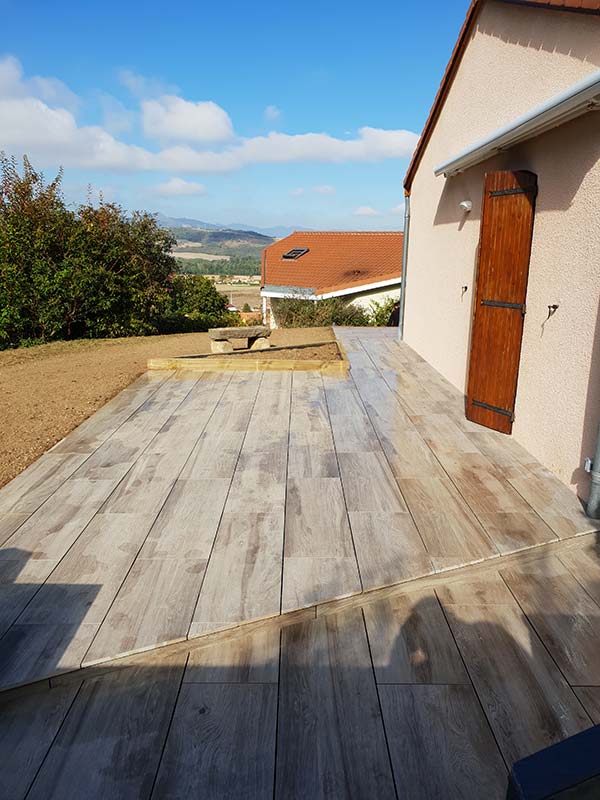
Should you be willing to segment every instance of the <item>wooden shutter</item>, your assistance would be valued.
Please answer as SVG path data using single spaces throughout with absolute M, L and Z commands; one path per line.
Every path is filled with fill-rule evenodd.
M 514 415 L 526 296 L 537 184 L 536 174 L 524 171 L 503 171 L 486 174 L 480 237 L 475 306 L 472 333 L 466 408 L 467 418 L 482 425 L 506 433 L 511 433 Z

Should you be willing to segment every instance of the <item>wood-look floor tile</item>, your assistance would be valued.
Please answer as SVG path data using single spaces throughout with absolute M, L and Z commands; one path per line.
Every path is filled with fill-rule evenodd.
M 285 628 L 282 633 L 282 643 L 276 779 L 275 797 L 281 799 L 346 797 L 387 799 L 396 797 L 362 616 L 358 610 L 351 612 Z
M 505 797 L 507 780 L 506 768 L 475 694 L 471 686 L 410 686 L 388 685 L 379 687 L 383 715 L 396 783 L 400 796 L 418 800 L 430 800 L 434 798 L 487 798 L 501 800 Z
M 277 715 L 277 689 L 274 685 L 212 684 L 183 683 L 161 763 L 153 798 L 178 798 L 205 797 L 214 800 L 226 800 L 245 797 L 254 800 L 271 800 L 273 796 Z
M 377 683 L 454 684 L 468 684 L 469 679 L 442 610 L 433 590 L 401 594 L 383 601 L 365 604 L 364 612 Z

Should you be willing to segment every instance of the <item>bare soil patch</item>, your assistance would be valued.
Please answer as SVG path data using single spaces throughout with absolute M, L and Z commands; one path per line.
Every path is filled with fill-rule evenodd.
M 336 342 L 321 344 L 313 344 L 309 346 L 293 347 L 272 347 L 267 350 L 245 350 L 231 354 L 214 354 L 205 359 L 208 363 L 213 358 L 221 360 L 230 358 L 235 361 L 242 359 L 275 361 L 280 360 L 329 361 L 341 361 L 341 355 Z
M 0 487 L 6 483 L 144 372 L 149 358 L 210 353 L 210 340 L 206 332 L 165 336 L 61 342 L 0 352 Z M 271 337 L 272 345 L 283 346 L 335 341 L 331 328 L 274 330 Z

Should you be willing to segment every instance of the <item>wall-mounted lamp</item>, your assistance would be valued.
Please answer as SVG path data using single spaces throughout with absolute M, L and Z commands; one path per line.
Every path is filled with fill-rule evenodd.
M 468 213 L 471 211 L 473 206 L 472 201 L 468 200 L 464 200 L 460 202 L 459 206 L 463 212 Z

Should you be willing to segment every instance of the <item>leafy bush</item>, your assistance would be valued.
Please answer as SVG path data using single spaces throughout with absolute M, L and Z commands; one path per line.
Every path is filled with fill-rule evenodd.
M 380 302 L 373 300 L 370 304 L 371 308 L 370 313 L 371 325 L 376 326 L 386 326 L 395 304 L 398 301 L 392 297 Z
M 308 300 L 300 297 L 272 298 L 272 309 L 279 325 L 284 328 L 307 327 L 318 327 L 334 325 L 347 326 L 368 326 L 370 322 L 369 316 L 363 308 L 353 305 L 342 298 L 335 297 L 317 301 Z
M 180 274 L 172 277 L 171 285 L 172 289 L 171 308 L 174 313 L 188 314 L 200 313 L 217 317 L 223 315 L 226 311 L 228 302 L 226 296 L 218 292 L 213 281 L 203 276 L 188 274 L 184 275 Z
M 159 227 L 151 215 L 135 211 L 130 217 L 117 205 L 101 201 L 98 208 L 86 203 L 75 210 L 67 208 L 61 192 L 62 171 L 48 184 L 25 157 L 21 176 L 15 160 L 0 154 L 0 348 L 38 341 L 82 337 L 110 337 L 206 329 L 225 320 L 234 322 L 226 312 L 226 298 L 219 294 L 211 281 L 201 277 L 176 275 L 177 263 L 170 252 L 175 241 L 169 232 Z

